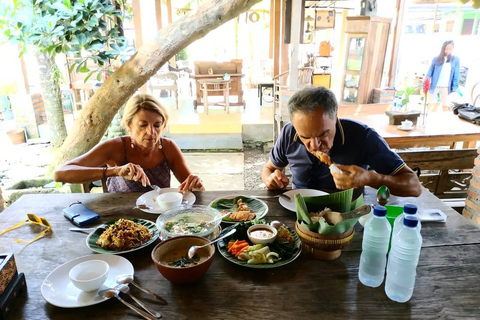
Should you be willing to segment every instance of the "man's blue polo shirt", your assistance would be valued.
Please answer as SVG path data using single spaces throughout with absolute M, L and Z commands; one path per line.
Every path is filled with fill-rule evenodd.
M 337 119 L 336 132 L 334 139 L 333 146 L 329 152 L 332 162 L 345 165 L 356 165 L 368 170 L 372 170 L 385 175 L 393 175 L 405 165 L 402 159 L 390 149 L 384 139 L 373 129 L 359 122 L 349 119 Z M 283 129 L 274 147 L 270 153 L 270 161 L 276 168 L 283 168 L 290 164 L 294 188 L 323 189 L 336 189 L 333 178 L 327 165 L 321 162 L 308 151 L 298 136 L 292 124 L 288 123 Z

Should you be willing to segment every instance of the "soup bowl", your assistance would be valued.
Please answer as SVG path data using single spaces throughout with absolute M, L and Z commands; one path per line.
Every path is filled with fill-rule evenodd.
M 207 244 L 210 241 L 200 236 L 179 236 L 164 241 L 155 246 L 151 254 L 152 259 L 158 271 L 168 280 L 174 283 L 183 284 L 188 284 L 196 282 L 202 278 L 212 264 L 215 251 L 215 246 L 212 244 L 197 250 L 193 262 L 188 260 L 187 252 L 190 247 L 194 245 L 198 246 Z
M 164 239 L 186 235 L 194 235 L 204 237 L 208 237 L 221 223 L 221 215 L 219 211 L 208 206 L 197 205 L 183 206 L 169 210 L 157 218 L 156 223 Z
M 98 290 L 103 284 L 106 280 L 108 275 L 109 269 L 109 265 L 106 261 L 100 260 L 89 260 L 80 263 L 74 266 L 69 272 L 69 277 L 73 285 L 79 289 L 86 292 L 90 292 Z

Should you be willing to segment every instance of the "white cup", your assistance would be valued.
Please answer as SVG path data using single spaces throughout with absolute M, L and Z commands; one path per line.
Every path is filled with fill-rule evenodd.
M 182 200 L 183 196 L 181 193 L 177 192 L 166 192 L 168 193 L 164 193 L 160 194 L 157 198 L 156 201 L 162 211 L 166 211 L 170 209 L 172 209 L 181 205 Z
M 413 122 L 407 119 L 407 120 L 401 122 L 402 124 L 402 128 L 409 129 L 413 127 Z
M 73 285 L 79 289 L 86 292 L 90 292 L 98 290 L 103 284 L 106 280 L 108 275 L 109 269 L 109 264 L 102 260 L 89 260 L 80 263 L 74 266 L 69 272 L 69 276 Z

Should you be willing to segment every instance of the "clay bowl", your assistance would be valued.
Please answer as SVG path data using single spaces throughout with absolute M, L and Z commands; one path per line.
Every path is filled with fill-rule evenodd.
M 295 225 L 295 229 L 302 243 L 302 251 L 308 253 L 316 259 L 325 260 L 334 260 L 341 256 L 341 250 L 349 244 L 354 235 L 354 230 L 353 228 L 341 234 L 321 234 L 313 232 L 305 228 L 297 221 Z
M 172 265 L 172 260 L 177 259 L 186 258 L 188 249 L 194 245 L 199 245 L 198 246 L 206 244 L 210 241 L 202 237 L 189 235 L 187 236 L 180 236 L 168 239 L 156 245 L 151 254 L 152 259 L 158 271 L 168 280 L 174 283 L 181 284 L 189 284 L 194 283 L 201 279 L 210 267 L 212 263 L 215 251 L 215 246 L 212 244 L 203 248 L 198 249 L 197 253 L 200 259 L 197 264 L 189 266 L 177 267 Z

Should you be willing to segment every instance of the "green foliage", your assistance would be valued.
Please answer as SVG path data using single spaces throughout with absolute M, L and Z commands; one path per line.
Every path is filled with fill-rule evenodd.
M 175 60 L 178 61 L 184 60 L 188 60 L 188 55 L 187 48 L 185 48 L 181 50 L 175 55 Z
M 47 54 L 53 57 L 58 53 L 72 53 L 79 57 L 74 66 L 78 72 L 90 72 L 89 77 L 100 70 L 90 70 L 87 66 L 87 61 L 91 60 L 101 68 L 109 66 L 112 59 L 128 54 L 127 49 L 128 43 L 125 37 L 121 36 L 117 29 L 117 22 L 123 19 L 125 15 L 123 1 L 119 1 L 121 10 L 117 10 L 110 0 L 38 0 L 34 1 L 22 0 L 1 1 L 0 8 L 0 40 L 3 42 L 7 41 L 13 44 L 20 44 L 22 49 L 20 55 L 26 53 L 28 44 L 33 44 L 37 53 Z
M 472 8 L 475 9 L 480 9 L 480 0 L 458 0 L 463 4 L 465 4 L 471 1 L 472 3 Z
M 404 91 L 400 91 L 396 94 L 399 96 L 405 95 L 402 101 L 402 106 L 404 106 L 408 104 L 410 95 L 413 94 L 416 88 L 414 87 L 407 87 Z

